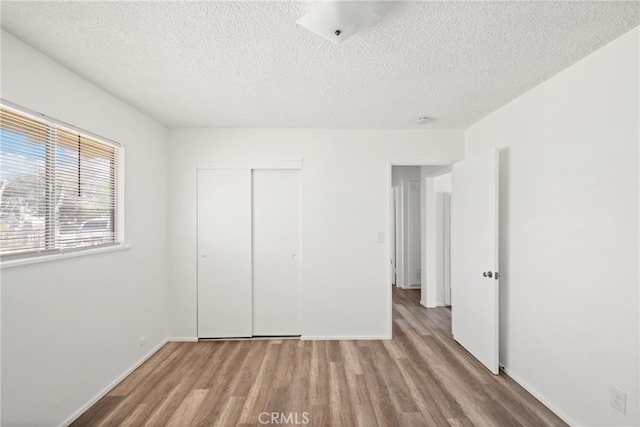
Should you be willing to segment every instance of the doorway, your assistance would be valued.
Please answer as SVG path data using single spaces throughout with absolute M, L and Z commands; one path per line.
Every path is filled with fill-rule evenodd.
M 499 325 L 498 320 L 498 279 L 502 276 L 498 269 L 498 241 L 499 164 L 498 149 L 494 148 L 457 162 L 452 165 L 422 166 L 420 176 L 423 185 L 421 207 L 425 213 L 421 216 L 424 226 L 421 232 L 422 246 L 422 268 L 421 305 L 428 308 L 435 307 L 447 299 L 452 307 L 452 337 L 493 373 L 498 374 L 499 355 L 498 350 Z M 453 287 L 446 297 L 444 282 L 438 299 L 438 275 L 442 280 L 450 276 Z M 450 182 L 450 191 L 441 191 L 441 209 L 437 208 L 439 183 L 446 180 Z M 444 226 L 447 222 L 444 218 L 446 210 L 452 213 L 449 221 L 451 241 L 448 245 Z M 445 247 L 449 247 L 450 261 L 444 256 L 439 264 L 437 257 L 439 247 L 444 254 Z M 394 164 L 389 162 L 388 194 L 390 195 Z M 392 294 L 390 298 L 390 325 L 392 331 L 393 323 L 394 303 Z M 437 216 L 442 211 L 441 232 L 436 232 Z M 387 215 L 390 224 L 390 202 Z M 452 172 L 450 178 L 444 178 L 448 172 Z M 451 265 L 448 272 L 444 269 L 447 264 Z M 449 210 L 444 206 L 451 200 Z M 387 270 L 390 279 L 391 269 Z M 441 267 L 441 274 L 436 273 Z
M 391 217 L 391 225 L 392 265 L 393 269 L 391 283 L 402 289 L 414 288 L 418 290 L 421 286 L 421 231 L 422 227 L 421 214 L 420 166 L 392 166 L 393 211 Z
M 451 191 L 451 164 L 403 163 L 389 162 L 389 209 L 388 213 L 389 225 L 389 283 L 394 284 L 399 291 L 411 289 L 418 290 L 420 295 L 420 304 L 425 307 L 450 305 L 449 291 L 450 287 L 449 280 L 450 274 L 448 229 L 449 199 Z M 393 293 L 390 297 L 390 313 L 393 307 Z

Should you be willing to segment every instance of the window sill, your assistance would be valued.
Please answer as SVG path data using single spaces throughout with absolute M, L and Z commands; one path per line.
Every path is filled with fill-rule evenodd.
M 26 257 L 25 258 L 2 261 L 0 263 L 0 267 L 1 269 L 19 266 L 65 259 L 102 253 L 126 250 L 132 247 L 126 243 L 120 243 L 122 244 L 113 245 L 92 249 L 85 249 L 46 255 Z

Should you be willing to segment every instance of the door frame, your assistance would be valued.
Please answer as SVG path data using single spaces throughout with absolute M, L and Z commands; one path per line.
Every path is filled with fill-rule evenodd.
M 399 252 L 399 246 L 398 242 L 399 236 L 398 230 L 400 225 L 399 212 L 400 209 L 399 204 L 399 186 L 392 186 L 392 202 L 393 204 L 391 218 L 392 223 L 391 230 L 390 239 L 392 247 L 391 252 L 392 278 L 392 285 L 399 287 L 399 272 L 397 267 L 398 259 L 400 259 Z
M 454 161 L 450 160 L 422 159 L 393 159 L 387 161 L 387 176 L 385 189 L 387 196 L 387 205 L 386 214 L 387 230 L 386 235 L 389 236 L 394 233 L 392 216 L 395 206 L 393 198 L 392 171 L 392 166 L 425 166 L 434 168 L 429 175 L 444 173 L 449 170 Z M 392 294 L 393 288 L 391 285 L 393 276 L 392 254 L 391 256 L 392 248 L 391 239 L 387 239 L 388 242 L 386 252 L 387 257 L 385 283 L 387 291 L 387 298 L 388 316 L 387 323 L 389 328 L 387 336 L 391 340 L 393 327 L 393 303 Z M 426 226 L 421 227 L 421 245 L 422 253 L 421 257 L 424 262 L 425 258 Z M 422 187 L 425 178 L 421 176 L 421 196 L 425 190 Z M 424 265 L 423 263 L 422 267 L 422 276 L 424 279 Z
M 443 271 L 444 296 L 443 297 L 445 306 L 451 306 L 451 285 L 450 281 L 451 265 L 451 208 L 450 210 L 451 202 L 451 192 L 444 192 L 443 195 Z

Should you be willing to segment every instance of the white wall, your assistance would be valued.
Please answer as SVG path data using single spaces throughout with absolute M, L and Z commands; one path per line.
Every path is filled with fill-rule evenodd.
M 421 219 L 421 215 L 422 211 L 421 206 L 421 190 L 420 181 L 409 182 L 408 215 L 409 213 L 408 232 L 409 253 L 408 251 L 409 264 L 408 287 L 413 288 L 417 288 L 421 287 L 422 280 L 421 265 Z
M 2 425 L 58 425 L 69 419 L 109 385 L 167 338 L 167 222 L 166 207 L 167 131 L 160 125 L 3 31 L 2 36 L 2 98 L 24 107 L 47 115 L 121 143 L 126 149 L 126 236 L 131 249 L 2 269 Z M 143 334 L 147 339 L 141 348 L 138 341 Z
M 450 172 L 434 177 L 434 184 L 436 192 L 452 192 L 452 175 Z
M 434 177 L 435 207 L 435 275 L 436 299 L 436 305 L 441 306 L 445 305 L 445 252 L 444 254 L 445 246 L 445 234 L 444 201 L 445 194 L 450 194 L 452 187 L 452 173 L 448 173 Z
M 423 225 L 423 249 L 422 254 L 423 262 L 424 282 L 421 293 L 421 304 L 426 307 L 431 308 L 436 307 L 435 258 L 436 251 L 435 246 L 436 237 L 435 204 L 434 178 L 428 171 L 428 167 L 421 167 L 423 194 Z
M 639 71 L 638 66 L 639 32 L 637 28 L 545 82 L 468 129 L 466 133 L 467 156 L 496 146 L 501 148 L 500 225 L 501 265 L 500 296 L 500 359 L 510 373 L 567 420 L 578 425 L 639 425 L 639 276 L 638 272 L 639 164 Z M 608 404 L 611 383 L 627 392 L 627 415 L 619 414 Z
M 401 247 L 402 255 L 398 261 L 399 273 L 398 277 L 399 281 L 398 286 L 402 288 L 408 288 L 411 284 L 411 278 L 416 277 L 417 273 L 416 268 L 421 268 L 421 265 L 411 265 L 411 257 L 410 244 L 411 240 L 410 219 L 410 182 L 420 182 L 420 166 L 392 166 L 392 185 L 398 187 L 402 217 L 400 220 L 401 235 L 397 237 Z M 418 261 L 420 257 L 418 253 Z
M 416 164 L 423 160 L 453 161 L 462 158 L 463 143 L 461 131 L 387 130 L 231 129 L 177 129 L 170 131 L 170 255 L 171 261 L 170 284 L 170 336 L 190 339 L 196 336 L 196 160 L 217 159 L 305 158 L 302 172 L 302 254 L 303 312 L 302 333 L 305 338 L 388 337 L 390 333 L 390 256 L 388 243 L 377 243 L 377 233 L 388 233 L 387 213 L 391 206 L 390 191 L 389 161 L 417 159 Z
M 431 308 L 439 305 L 443 305 L 438 298 L 438 268 L 441 275 L 443 270 L 440 265 L 442 262 L 442 248 L 438 246 L 438 235 L 442 233 L 442 228 L 438 223 L 438 219 L 442 220 L 441 215 L 438 217 L 437 191 L 446 182 L 446 178 L 439 178 L 451 170 L 449 165 L 439 166 L 421 166 L 421 173 L 422 195 L 422 233 L 423 237 L 422 242 L 422 263 L 423 279 L 421 297 L 421 304 L 426 307 Z

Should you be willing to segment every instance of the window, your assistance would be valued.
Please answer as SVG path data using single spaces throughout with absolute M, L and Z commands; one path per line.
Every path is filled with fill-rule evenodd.
M 115 244 L 119 243 L 121 238 L 118 227 L 119 219 L 118 175 L 120 147 L 113 143 L 74 129 L 50 119 L 27 113 L 1 104 L 0 109 L 0 255 L 3 260 Z

